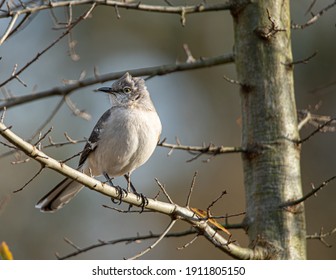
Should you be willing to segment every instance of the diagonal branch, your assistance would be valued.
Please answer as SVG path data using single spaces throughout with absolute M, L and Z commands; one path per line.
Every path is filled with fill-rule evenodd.
M 182 207 L 176 204 L 168 203 L 152 199 L 148 199 L 148 204 L 144 206 L 144 208 L 163 214 L 170 216 L 173 220 L 178 219 L 182 220 L 190 224 L 209 241 L 220 250 L 235 258 L 242 259 L 264 259 L 268 257 L 268 253 L 266 249 L 261 247 L 257 247 L 253 249 L 241 247 L 233 243 L 231 243 L 221 235 L 205 221 L 198 218 L 193 211 L 185 207 Z M 37 161 L 44 166 L 53 170 L 86 186 L 91 189 L 109 197 L 117 199 L 121 199 L 117 189 L 67 166 L 52 158 L 39 150 L 34 146 L 25 141 L 14 133 L 2 123 L 0 123 L 0 134 L 7 140 L 25 153 L 30 157 Z M 141 207 L 142 206 L 142 202 L 136 194 L 128 193 L 127 196 L 122 197 L 121 200 L 129 204 Z
M 280 205 L 280 207 L 289 207 L 297 205 L 305 201 L 309 198 L 314 195 L 324 187 L 326 186 L 332 181 L 336 179 L 336 175 L 335 175 L 322 182 L 316 189 L 313 185 L 313 189 L 305 195 L 298 199 L 284 203 L 285 204 Z
M 0 41 L 0 45 L 4 44 L 3 43 L 7 38 L 10 34 L 15 24 L 15 23 L 19 16 L 18 14 L 15 14 L 12 18 L 4 34 L 1 38 Z
M 292 29 L 303 29 L 313 24 L 325 13 L 330 9 L 334 7 L 336 5 L 336 1 L 334 1 L 334 2 L 330 4 L 321 10 L 309 20 L 305 23 L 301 25 L 299 24 L 292 24 Z
M 12 97 L 0 104 L 0 110 L 2 110 L 6 107 L 7 109 L 15 106 L 49 97 L 56 96 L 65 96 L 72 93 L 74 91 L 95 84 L 113 80 L 120 78 L 127 70 L 123 71 L 115 72 L 93 77 L 78 81 L 70 85 L 67 85 L 62 87 L 58 87 L 37 93 L 32 94 L 18 97 Z M 133 76 L 159 76 L 181 71 L 185 71 L 215 66 L 234 62 L 234 54 L 227 54 L 209 58 L 201 58 L 191 63 L 185 63 L 171 64 L 159 66 L 151 67 L 129 70 L 127 71 Z

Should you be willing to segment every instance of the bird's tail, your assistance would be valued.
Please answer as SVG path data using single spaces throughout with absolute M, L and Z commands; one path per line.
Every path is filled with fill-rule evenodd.
M 49 212 L 51 213 L 56 211 L 61 208 L 77 195 L 77 194 L 84 186 L 72 179 L 67 178 L 62 181 L 48 193 L 43 197 L 39 200 L 35 206 L 37 208 L 42 212 Z

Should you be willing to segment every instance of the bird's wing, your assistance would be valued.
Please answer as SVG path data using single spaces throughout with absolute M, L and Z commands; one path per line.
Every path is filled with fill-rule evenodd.
M 93 130 L 82 152 L 79 162 L 79 167 L 80 167 L 84 164 L 91 152 L 93 152 L 97 146 L 101 133 L 105 126 L 107 121 L 109 118 L 111 114 L 111 108 L 104 113 L 98 121 Z

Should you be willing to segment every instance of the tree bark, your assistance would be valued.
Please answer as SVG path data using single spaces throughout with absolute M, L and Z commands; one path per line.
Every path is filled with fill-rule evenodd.
M 243 155 L 244 180 L 246 192 L 247 213 L 245 220 L 250 241 L 252 247 L 262 247 L 267 253 L 266 258 L 279 259 L 306 259 L 306 239 L 304 207 L 303 203 L 290 208 L 281 206 L 287 202 L 302 197 L 300 165 L 300 149 L 293 81 L 293 74 L 290 31 L 290 9 L 288 0 L 258 1 L 251 1 L 244 6 L 243 1 L 237 1 L 237 7 L 232 12 L 234 19 L 235 41 L 235 56 L 238 79 L 241 84 L 242 130 L 242 147 L 249 151 Z

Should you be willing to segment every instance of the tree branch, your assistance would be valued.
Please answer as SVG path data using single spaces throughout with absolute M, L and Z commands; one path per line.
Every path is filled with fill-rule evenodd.
M 166 141 L 162 141 L 158 143 L 158 146 L 171 149 L 170 150 L 169 155 L 170 155 L 172 150 L 182 150 L 190 152 L 194 152 L 202 154 L 215 155 L 227 153 L 243 153 L 247 150 L 241 147 L 231 147 L 217 146 L 210 144 L 206 146 L 190 146 L 182 145 L 179 143 L 175 144 L 171 144 L 164 142 Z
M 15 106 L 34 101 L 49 97 L 56 96 L 65 96 L 69 94 L 78 89 L 99 83 L 114 80 L 120 78 L 126 71 L 114 72 L 81 80 L 73 83 L 73 84 L 64 86 L 62 87 L 58 87 L 37 93 L 32 94 L 18 97 L 13 97 L 9 98 L 0 105 L 0 110 L 2 110 L 6 107 L 7 109 Z M 230 63 L 234 62 L 234 54 L 227 54 L 219 56 L 208 58 L 201 58 L 191 63 L 187 63 L 171 64 L 153 67 L 143 68 L 130 70 L 126 70 L 133 76 L 159 76 L 181 71 L 193 70 L 196 69 L 210 67 L 218 65 Z
M 309 20 L 305 23 L 301 25 L 299 24 L 293 24 L 292 22 L 291 28 L 294 29 L 303 29 L 313 24 L 326 12 L 330 9 L 334 7 L 336 5 L 336 1 L 334 1 L 334 2 L 330 4 L 321 10 Z M 309 10 L 311 9 L 310 7 Z
M 89 4 L 93 4 L 121 8 L 140 11 L 151 12 L 167 13 L 174 14 L 187 14 L 205 12 L 218 11 L 229 10 L 235 6 L 234 1 L 226 1 L 225 3 L 217 4 L 203 4 L 184 6 L 172 6 L 152 5 L 142 4 L 140 1 L 138 2 L 118 1 L 106 0 L 82 0 L 78 1 L 45 1 L 45 3 L 37 6 L 35 5 L 24 7 L 20 6 L 15 8 L 11 8 L 6 13 L 3 9 L 1 15 L 0 13 L 0 18 L 4 18 L 13 17 L 16 15 L 29 14 L 35 13 L 40 11 L 55 8 L 71 6 L 80 6 Z
M 307 235 L 306 238 L 309 239 L 314 240 L 318 240 L 327 247 L 330 248 L 333 246 L 329 244 L 328 244 L 325 239 L 325 237 L 328 237 L 334 235 L 332 234 L 336 234 L 336 228 L 335 228 L 330 231 L 325 233 L 323 227 L 321 227 L 320 232 L 312 235 Z
M 324 187 L 326 186 L 332 181 L 336 179 L 336 175 L 329 178 L 323 182 L 316 188 L 315 188 L 313 184 L 313 189 L 308 193 L 300 198 L 292 201 L 287 202 L 281 205 L 280 207 L 289 207 L 297 205 L 303 202 L 309 198 L 314 195 Z
M 152 199 L 148 199 L 148 204 L 144 208 L 170 216 L 173 220 L 178 219 L 182 220 L 192 225 L 195 229 L 220 250 L 237 259 L 264 259 L 268 257 L 268 251 L 260 246 L 253 249 L 244 248 L 230 242 L 223 237 L 205 221 L 201 219 L 192 211 L 186 207 L 182 207 L 176 204 L 168 203 Z M 117 189 L 67 166 L 52 158 L 39 150 L 34 146 L 25 141 L 14 133 L 2 123 L 0 123 L 0 134 L 11 143 L 35 160 L 44 166 L 72 179 L 86 186 L 91 189 L 109 197 L 116 199 L 121 199 Z M 122 201 L 135 206 L 143 206 L 141 200 L 136 194 L 128 193 L 127 196 L 121 198 Z

